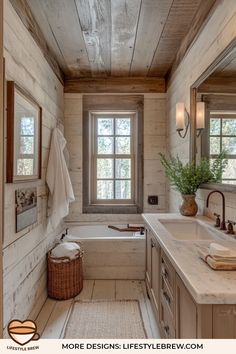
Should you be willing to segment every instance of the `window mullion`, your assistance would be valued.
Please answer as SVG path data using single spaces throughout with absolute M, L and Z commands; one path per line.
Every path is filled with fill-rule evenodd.
M 115 200 L 116 198 L 116 118 L 114 118 L 114 124 L 113 129 L 114 127 L 113 135 L 114 133 L 113 144 L 113 152 L 114 156 L 113 163 L 113 171 L 114 173 L 113 178 L 114 176 L 113 185 L 113 195 Z

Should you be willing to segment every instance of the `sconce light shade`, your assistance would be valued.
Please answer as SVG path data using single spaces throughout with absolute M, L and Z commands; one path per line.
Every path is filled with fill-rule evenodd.
M 185 108 L 185 106 L 183 102 L 178 102 L 176 105 L 176 130 L 181 138 L 185 138 L 186 135 L 188 130 L 189 124 L 189 115 Z M 185 132 L 182 134 L 183 130 Z
M 202 131 L 205 127 L 205 103 L 203 102 L 197 102 L 196 109 L 196 122 L 197 136 L 201 136 L 200 135 Z
M 185 106 L 183 102 L 180 102 L 176 104 L 176 129 L 179 130 L 183 130 L 185 127 Z
M 205 103 L 203 102 L 197 102 L 196 119 L 196 128 L 199 129 L 204 129 L 205 127 Z

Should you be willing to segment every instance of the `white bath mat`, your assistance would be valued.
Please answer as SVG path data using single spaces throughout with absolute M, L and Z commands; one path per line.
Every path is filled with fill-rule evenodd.
M 102 301 L 76 301 L 73 306 L 65 331 L 64 338 L 71 339 L 89 339 L 94 338 L 98 339 L 102 338 L 127 339 L 139 339 L 147 338 L 140 309 L 139 300 L 110 300 Z

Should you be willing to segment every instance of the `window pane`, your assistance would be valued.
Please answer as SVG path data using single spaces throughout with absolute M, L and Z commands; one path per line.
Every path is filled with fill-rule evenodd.
M 17 175 L 33 175 L 34 173 L 34 160 L 32 159 L 18 159 L 17 162 Z
M 113 135 L 114 132 L 113 121 L 115 121 L 111 118 L 98 118 L 97 120 L 98 128 L 97 126 L 98 131 L 98 135 Z
M 130 118 L 117 118 L 116 121 L 116 135 L 130 135 L 131 130 L 130 128 L 131 122 Z
M 226 168 L 224 172 L 222 177 L 225 178 L 236 179 L 236 159 L 228 159 L 228 163 Z
M 97 159 L 97 178 L 113 178 L 113 159 Z
M 226 150 L 228 154 L 236 154 L 236 138 L 231 137 L 233 138 L 228 137 L 230 138 L 226 137 L 228 138 L 222 138 L 222 148 Z
M 219 154 L 220 152 L 220 138 L 218 137 L 210 137 L 210 154 Z
M 116 159 L 116 178 L 131 178 L 131 159 Z
M 115 182 L 111 181 L 104 180 L 101 180 L 97 181 L 97 199 L 114 199 L 113 184 Z
M 118 180 L 115 185 L 116 187 L 116 199 L 131 199 L 131 181 L 129 180 Z
M 212 118 L 210 120 L 210 135 L 220 135 L 220 119 L 216 119 Z
M 225 135 L 236 135 L 236 118 L 234 119 L 222 119 L 222 134 Z
M 34 135 L 34 117 L 21 117 L 20 123 L 21 125 L 21 135 Z
M 21 137 L 20 140 L 20 154 L 34 154 L 34 137 Z
M 130 154 L 130 137 L 116 137 L 116 154 Z
M 97 152 L 99 154 L 113 154 L 113 139 L 115 138 L 109 137 L 98 137 L 98 141 Z

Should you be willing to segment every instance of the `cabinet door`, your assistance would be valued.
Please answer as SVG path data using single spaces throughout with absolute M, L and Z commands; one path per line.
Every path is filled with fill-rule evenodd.
M 152 259 L 152 246 L 151 233 L 149 229 L 147 227 L 146 232 L 146 279 L 148 283 L 149 287 L 150 289 L 151 287 L 151 277 Z
M 197 338 L 197 307 L 194 301 L 178 275 L 176 275 L 176 338 L 184 339 L 187 338 L 193 338 L 191 339 Z
M 160 292 L 159 288 L 160 286 L 160 248 L 158 244 L 155 240 L 154 238 L 151 238 L 151 286 L 151 290 L 153 294 L 154 301 L 157 309 L 159 308 Z
M 213 338 L 218 339 L 235 339 L 236 337 L 236 306 L 234 305 L 213 305 Z

